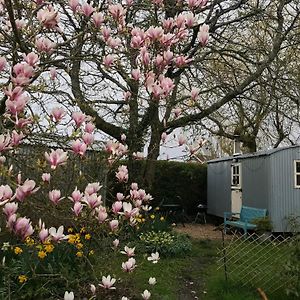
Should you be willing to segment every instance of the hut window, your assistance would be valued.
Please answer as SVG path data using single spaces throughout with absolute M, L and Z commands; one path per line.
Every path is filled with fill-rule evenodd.
M 300 188 L 300 160 L 295 160 L 294 163 L 294 176 L 295 188 Z
M 241 187 L 241 164 L 239 163 L 237 164 L 233 164 L 231 167 L 231 183 L 232 187 L 237 187 L 237 188 Z M 300 178 L 300 172 L 299 174 L 299 180 Z M 300 164 L 300 161 L 299 162 Z M 300 168 L 300 165 L 299 166 Z

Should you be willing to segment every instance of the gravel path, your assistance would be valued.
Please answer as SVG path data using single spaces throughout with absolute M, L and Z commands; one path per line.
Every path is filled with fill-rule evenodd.
M 192 237 L 192 238 L 199 239 L 214 240 L 218 240 L 222 239 L 222 234 L 219 228 L 213 225 L 209 224 L 185 224 L 185 226 L 178 224 L 174 229 L 178 232 L 185 233 Z

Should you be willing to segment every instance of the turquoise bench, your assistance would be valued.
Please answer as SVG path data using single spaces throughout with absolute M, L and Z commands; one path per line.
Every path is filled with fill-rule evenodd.
M 241 211 L 240 213 L 226 212 L 224 212 L 224 231 L 226 235 L 226 227 L 227 225 L 243 229 L 245 235 L 247 232 L 247 230 L 253 230 L 258 226 L 250 222 L 252 222 L 255 219 L 259 218 L 266 217 L 267 213 L 267 209 L 262 209 L 251 207 L 246 206 L 242 206 Z M 233 214 L 234 216 L 239 215 L 239 219 L 233 220 L 232 218 Z

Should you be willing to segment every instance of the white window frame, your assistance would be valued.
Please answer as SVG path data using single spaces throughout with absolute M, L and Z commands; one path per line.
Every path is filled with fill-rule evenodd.
M 300 190 L 300 185 L 297 185 L 297 176 L 300 176 L 300 172 L 297 172 L 297 163 L 299 163 L 300 165 L 300 160 L 294 160 L 294 188 L 299 188 Z
M 241 163 L 234 163 L 232 164 L 231 165 L 231 189 L 241 189 L 242 183 L 242 167 Z M 239 178 L 239 182 L 238 184 L 234 184 L 233 181 L 234 176 L 237 176 Z M 238 167 L 239 173 L 237 174 L 233 174 L 233 171 L 234 167 Z M 300 186 L 299 187 L 300 189 Z

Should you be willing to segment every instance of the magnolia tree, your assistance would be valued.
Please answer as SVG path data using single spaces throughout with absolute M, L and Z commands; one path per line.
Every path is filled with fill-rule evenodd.
M 85 119 L 86 115 L 91 116 L 96 128 L 113 139 L 108 144 L 106 149 L 112 153 L 128 151 L 129 158 L 143 158 L 143 149 L 148 140 L 148 159 L 152 160 L 158 157 L 161 138 L 165 141 L 167 133 L 165 129 L 169 121 L 179 116 L 181 112 L 178 103 L 189 98 L 196 100 L 199 91 L 195 88 L 185 91 L 178 97 L 177 85 L 181 74 L 195 62 L 195 57 L 208 42 L 209 26 L 204 23 L 207 0 L 174 1 L 124 1 L 123 4 L 103 1 L 10 1 L 1 1 L 1 9 L 3 26 L 1 30 L 1 68 L 5 90 L 5 95 L 1 102 L 2 113 L 8 113 L 11 117 L 2 124 L 6 128 L 12 126 L 11 122 L 20 128 L 34 121 L 39 124 L 39 131 L 46 133 L 51 122 L 62 124 L 55 129 L 51 124 L 52 133 L 57 132 L 70 136 L 72 131 L 68 126 L 70 120 L 65 111 L 73 112 L 73 119 L 78 127 Z M 92 141 L 91 130 L 87 130 L 85 135 L 73 145 L 82 156 Z M 22 114 L 25 107 L 29 107 L 31 116 Z M 127 145 L 120 148 L 117 141 Z M 209 5 L 209 10 L 213 11 L 213 6 Z M 150 166 L 147 172 L 153 172 Z
M 70 156 L 78 155 L 83 158 L 95 139 L 95 128 L 99 129 L 116 139 L 105 143 L 109 162 L 124 155 L 136 156 L 141 149 L 147 132 L 151 132 L 149 157 L 158 157 L 160 136 L 175 104 L 172 95 L 176 88 L 173 73 L 180 72 L 193 61 L 193 55 L 208 43 L 208 26 L 199 22 L 198 15 L 204 8 L 206 1 L 180 1 L 168 4 L 162 1 L 113 3 L 95 1 L 81 2 L 75 0 L 65 1 L 6 1 L 0 1 L 2 27 L 0 31 L 2 57 L 0 61 L 4 97 L 2 101 L 2 132 L 0 136 L 1 172 L 7 184 L 0 185 L 0 206 L 2 206 L 7 229 L 21 242 L 38 249 L 37 258 L 43 259 L 66 242 L 76 245 L 76 257 L 88 256 L 81 249 L 80 234 L 67 234 L 64 224 L 52 224 L 42 219 L 31 219 L 23 214 L 22 209 L 31 201 L 46 197 L 54 211 L 66 202 L 65 209 L 73 214 L 73 223 L 85 224 L 89 228 L 107 235 L 118 236 L 124 228 L 135 228 L 138 218 L 150 210 L 151 197 L 135 183 L 129 183 L 127 166 L 119 166 L 115 178 L 121 183 L 127 184 L 127 189 L 115 195 L 115 201 L 110 208 L 105 206 L 99 193 L 101 187 L 98 182 L 89 183 L 82 191 L 75 186 L 71 195 L 62 195 L 60 187 L 51 183 L 58 170 L 68 163 Z M 70 150 L 63 148 L 50 149 L 44 153 L 44 171 L 39 181 L 23 177 L 16 165 L 9 165 L 7 158 L 25 139 L 29 140 L 32 135 L 52 134 L 63 133 Z M 126 245 L 123 252 L 128 258 L 121 266 L 125 273 L 132 272 L 136 266 L 133 249 Z M 116 279 L 109 274 L 103 276 L 99 288 L 113 290 Z M 153 253 L 147 259 L 155 264 L 159 259 L 159 253 Z M 29 279 L 25 273 L 18 276 L 19 283 L 24 283 Z M 66 291 L 64 299 L 74 299 L 74 293 Z M 149 300 L 151 293 L 146 289 L 141 296 Z M 22 248 L 14 247 L 14 254 L 22 254 Z M 190 96 L 195 99 L 198 93 L 194 88 Z M 115 239 L 112 245 L 114 250 L 118 245 L 119 240 Z M 96 287 L 91 284 L 91 293 L 96 294 Z M 149 283 L 154 284 L 156 279 L 150 278 Z M 106 119 L 100 117 L 98 113 L 102 112 Z M 75 105 L 80 109 L 72 110 Z

